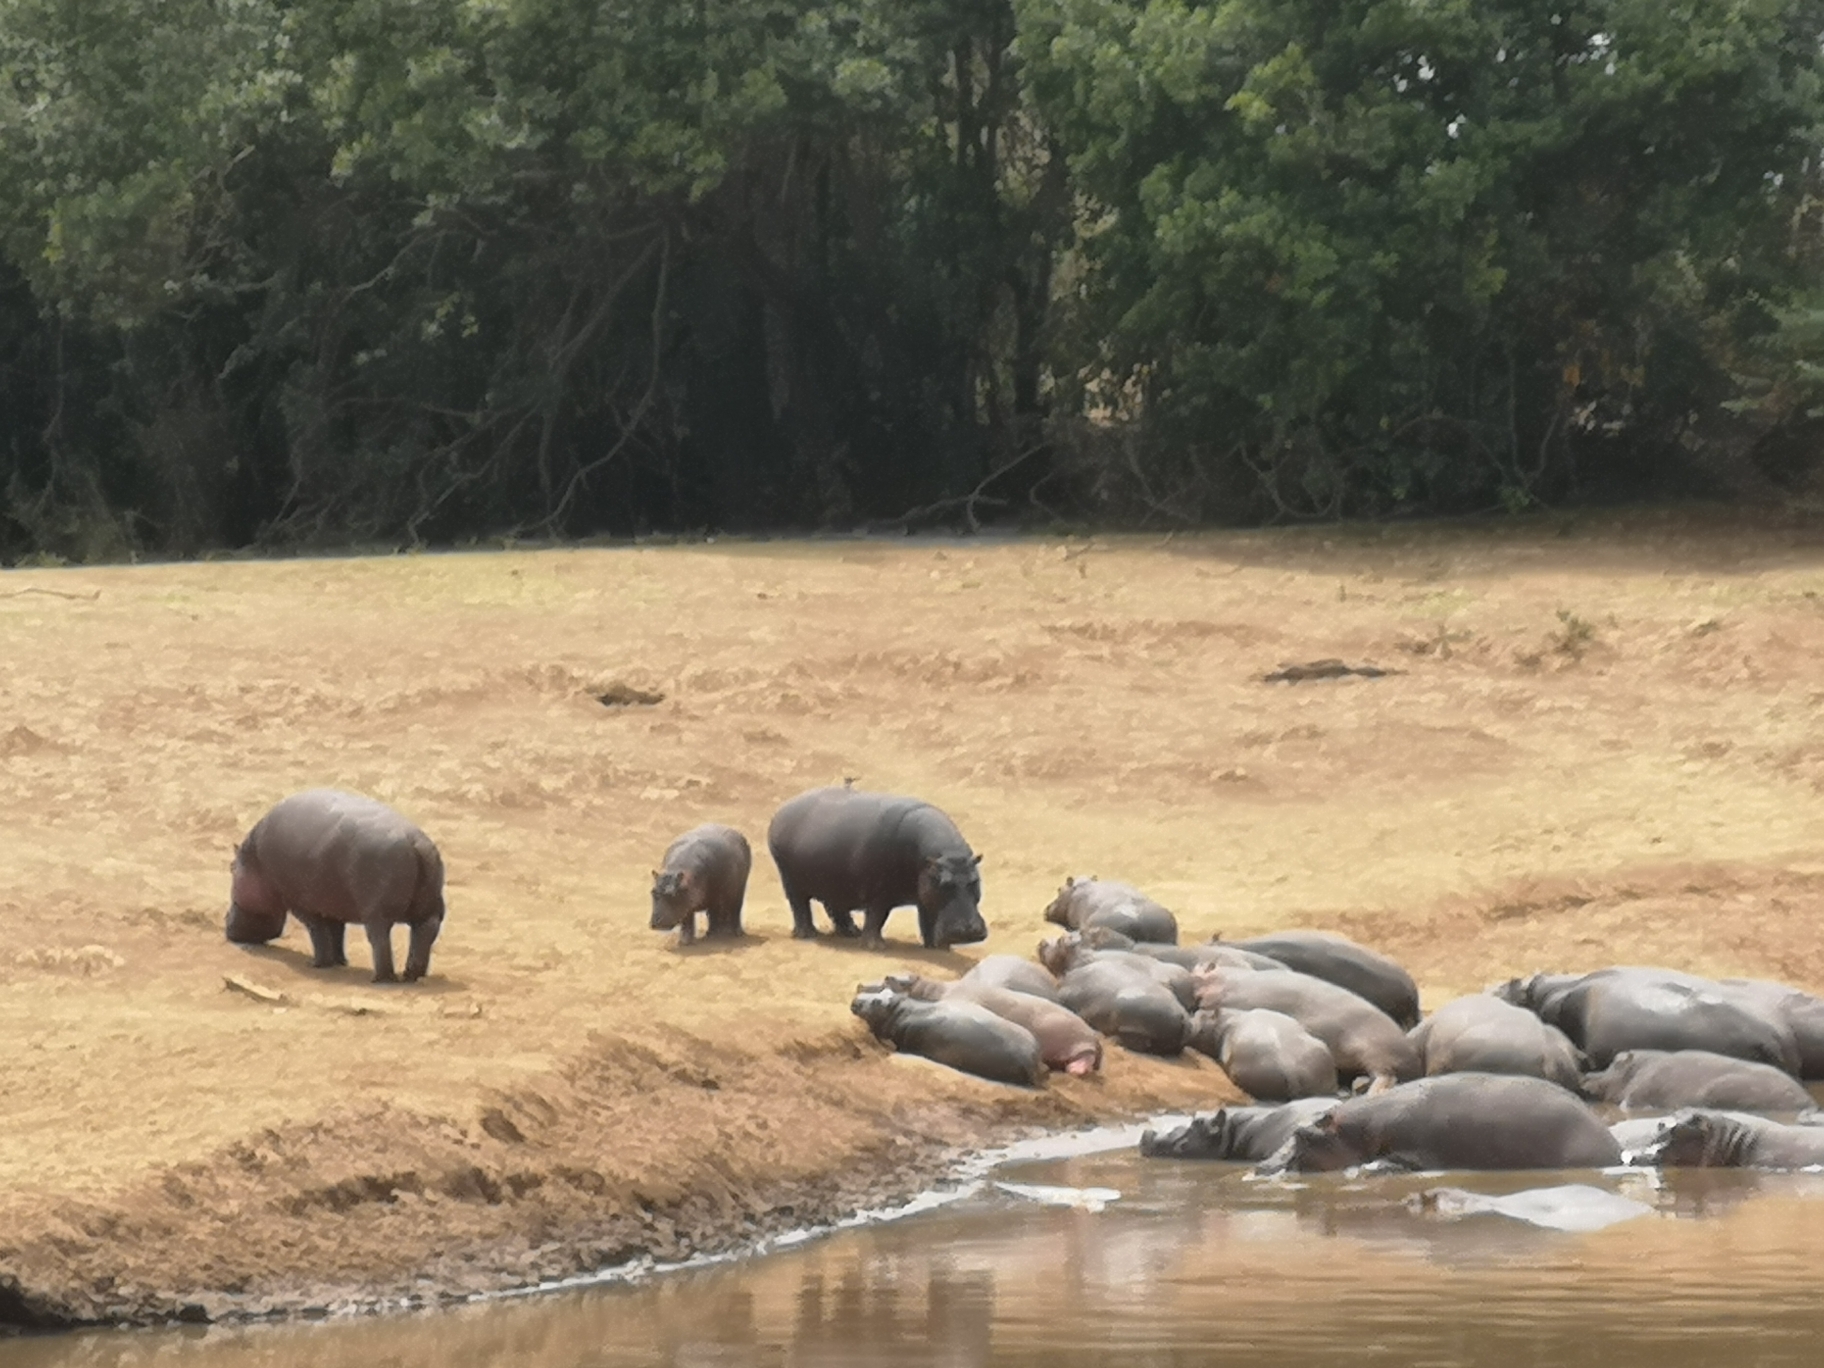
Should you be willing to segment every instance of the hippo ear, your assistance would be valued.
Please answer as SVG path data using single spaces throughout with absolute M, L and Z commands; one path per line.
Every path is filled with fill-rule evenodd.
M 663 876 L 661 871 L 657 870 L 651 870 L 651 876 L 655 883 L 661 880 Z
M 983 858 L 982 854 L 978 852 L 973 854 L 971 862 L 972 866 L 979 866 L 981 863 Z

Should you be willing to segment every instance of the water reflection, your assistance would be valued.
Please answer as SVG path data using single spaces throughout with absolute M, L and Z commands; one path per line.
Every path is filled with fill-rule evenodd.
M 934 1368 L 1015 1368 L 1119 1362 L 1126 1368 L 1236 1361 L 1245 1355 L 1288 1368 L 1323 1365 L 1602 1364 L 1606 1368 L 1666 1368 L 1686 1364 L 1815 1364 L 1824 1320 L 1812 1263 L 1824 1243 L 1824 1179 L 1711 1171 L 1671 1175 L 1571 1176 L 1652 1206 L 1654 1214 L 1583 1235 L 1537 1229 L 1500 1215 L 1427 1212 L 1405 1199 L 1443 1182 L 1407 1176 L 1258 1183 L 1220 1165 L 1146 1163 L 1126 1152 L 1028 1165 L 1020 1181 L 1118 1188 L 1124 1198 L 1099 1214 L 1039 1205 L 992 1190 L 927 1216 L 823 1239 L 771 1257 L 667 1276 L 643 1287 L 597 1289 L 412 1316 L 319 1325 L 100 1334 L 0 1343 L 5 1368 L 267 1365 L 277 1368 L 467 1368 L 508 1363 L 533 1368 L 680 1365 L 696 1368 L 803 1368 L 857 1364 Z M 1562 1177 L 1452 1175 L 1447 1185 L 1502 1195 Z

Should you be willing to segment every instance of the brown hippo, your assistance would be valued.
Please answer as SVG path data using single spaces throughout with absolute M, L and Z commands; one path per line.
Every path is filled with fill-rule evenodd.
M 1420 1052 L 1425 1074 L 1432 1076 L 1458 1072 L 1477 1072 L 1540 1077 L 1575 1092 L 1580 1088 L 1585 1059 L 1564 1034 L 1523 1009 L 1485 993 L 1457 999 L 1440 1008 L 1409 1033 L 1409 1038 Z
M 1216 1059 L 1238 1088 L 1257 1100 L 1273 1102 L 1337 1094 L 1338 1084 L 1335 1062 L 1327 1046 L 1292 1018 L 1280 1012 L 1264 1009 L 1198 1011 L 1193 1017 L 1189 1045 Z
M 1824 1166 L 1824 1126 L 1786 1124 L 1745 1113 L 1693 1109 L 1661 1122 L 1658 1138 L 1646 1147 L 1641 1162 L 1658 1167 L 1726 1167 L 1771 1170 L 1793 1170 Z
M 1065 974 L 1059 986 L 1060 1001 L 1096 1029 L 1135 1051 L 1170 1056 L 1181 1053 L 1190 1035 L 1190 1016 L 1168 988 L 1125 963 L 1101 961 L 1079 965 Z
M 1208 964 L 1262 971 L 1285 971 L 1287 966 L 1274 959 L 1219 943 L 1185 946 L 1135 940 L 1105 925 L 1091 925 L 1078 932 L 1082 944 L 1090 949 L 1127 951 L 1188 969 Z
M 1095 1071 L 1101 1067 L 1103 1049 L 1099 1035 L 1080 1017 L 1058 1003 L 1035 996 L 964 979 L 944 983 L 914 974 L 887 975 L 884 986 L 913 998 L 928 1001 L 971 1001 L 1030 1031 L 1039 1044 L 1042 1056 L 1050 1069 L 1081 1076 Z
M 1410 1029 L 1420 1021 L 1418 988 L 1411 976 L 1394 960 L 1335 933 L 1310 930 L 1290 930 L 1221 944 L 1267 956 L 1294 970 L 1328 981 L 1356 993 L 1383 1011 L 1403 1029 Z
M 662 869 L 653 871 L 651 930 L 677 929 L 679 946 L 693 944 L 697 912 L 706 912 L 706 937 L 734 937 L 742 935 L 741 916 L 747 880 L 751 869 L 751 849 L 743 833 L 724 825 L 703 824 L 683 834 L 666 849 Z
M 857 935 L 851 913 L 861 908 L 866 918 L 860 934 L 865 944 L 880 945 L 886 920 L 894 907 L 916 905 L 922 944 L 934 948 L 982 941 L 988 932 L 980 913 L 980 855 L 973 852 L 949 817 L 935 807 L 918 799 L 859 791 L 846 787 L 815 789 L 794 797 L 779 808 L 769 827 L 768 841 L 794 921 L 793 936 L 806 939 L 815 935 L 810 904 L 819 900 L 839 936 Z
M 1757 1113 L 1795 1113 L 1812 1110 L 1815 1102 L 1802 1084 L 1777 1068 L 1704 1051 L 1673 1051 L 1635 1050 L 1616 1053 L 1607 1069 L 1582 1079 L 1583 1095 L 1590 1100 L 1610 1103 L 1625 1110 L 1668 1111 L 1684 1108 L 1718 1109 Z
M 1092 926 L 1105 926 L 1137 941 L 1175 945 L 1178 941 L 1178 926 L 1173 913 L 1131 885 L 1092 878 L 1069 877 L 1045 912 L 1046 920 L 1072 930 L 1082 930 Z
M 1277 1153 L 1298 1127 L 1315 1120 L 1339 1104 L 1336 1098 L 1309 1097 L 1273 1106 L 1226 1106 L 1212 1113 L 1195 1115 L 1184 1124 L 1163 1132 L 1147 1128 L 1138 1141 L 1141 1155 L 1148 1157 L 1205 1160 L 1227 1160 L 1258 1163 Z
M 1059 1002 L 1057 980 L 1042 966 L 1018 956 L 1006 954 L 996 954 L 982 957 L 962 977 L 962 981 L 985 987 L 997 987 L 1041 998 L 1054 1003 Z
M 1206 1010 L 1263 1008 L 1288 1014 L 1329 1048 L 1340 1080 L 1346 1084 L 1364 1076 L 1381 1085 L 1416 1078 L 1421 1072 L 1419 1053 L 1403 1031 L 1386 1014 L 1353 992 L 1296 970 L 1268 973 L 1205 966 L 1195 972 L 1199 1005 Z
M 882 984 L 859 985 L 850 1009 L 867 1023 L 874 1035 L 904 1053 L 915 1054 L 989 1080 L 1035 1087 L 1043 1082 L 1046 1072 L 1038 1043 L 1030 1031 L 976 1003 L 962 1000 L 923 1001 L 894 991 Z
M 1328 1172 L 1373 1163 L 1419 1171 L 1602 1168 L 1620 1164 L 1620 1149 L 1608 1129 L 1580 1099 L 1554 1084 L 1533 1077 L 1456 1072 L 1401 1084 L 1380 1093 L 1342 1101 L 1319 1119 L 1300 1127 L 1262 1171 Z
M 312 943 L 314 968 L 346 966 L 345 929 L 350 922 L 364 926 L 372 951 L 374 983 L 395 981 L 390 930 L 401 922 L 409 927 L 409 948 L 403 976 L 408 982 L 424 976 L 445 914 L 443 862 L 434 843 L 416 826 L 392 808 L 368 797 L 331 789 L 311 789 L 283 798 L 255 824 L 235 851 L 225 934 L 235 944 L 265 943 L 282 934 L 288 912 L 305 926 Z
M 1195 984 L 1190 970 L 1134 952 L 1090 949 L 1083 941 L 1080 933 L 1068 931 L 1065 935 L 1040 942 L 1037 952 L 1040 963 L 1060 979 L 1080 965 L 1099 962 L 1122 965 L 1166 987 L 1188 1012 L 1197 1006 Z

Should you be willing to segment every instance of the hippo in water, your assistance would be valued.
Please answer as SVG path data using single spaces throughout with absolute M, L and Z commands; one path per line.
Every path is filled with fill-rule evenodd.
M 973 852 L 949 817 L 923 800 L 840 788 L 813 789 L 789 800 L 774 814 L 767 840 L 794 918 L 794 937 L 814 937 L 811 900 L 821 901 L 838 935 L 856 936 L 851 912 L 861 908 L 866 920 L 860 934 L 865 944 L 880 945 L 886 918 L 898 906 L 916 905 L 922 943 L 929 949 L 978 942 L 988 935 L 981 913 L 980 855 Z
M 1413 978 L 1393 960 L 1337 934 L 1323 931 L 1289 930 L 1238 941 L 1217 942 L 1275 959 L 1289 968 L 1346 988 L 1381 1009 L 1403 1029 L 1409 1030 L 1419 1022 L 1419 994 Z
M 986 987 L 997 987 L 1041 998 L 1054 1003 L 1059 1001 L 1057 979 L 1041 966 L 1018 956 L 1006 954 L 987 955 L 972 966 L 959 980 Z
M 416 826 L 392 808 L 368 797 L 332 789 L 311 789 L 284 798 L 257 821 L 235 851 L 225 933 L 228 940 L 243 944 L 265 943 L 281 935 L 288 912 L 307 928 L 313 947 L 313 968 L 346 966 L 345 929 L 352 922 L 365 928 L 372 952 L 375 983 L 396 981 L 390 934 L 395 923 L 409 926 L 409 948 L 403 976 L 408 982 L 424 976 L 445 915 L 443 862 L 434 843 Z
M 1253 1099 L 1274 1102 L 1336 1094 L 1338 1085 L 1335 1063 L 1328 1047 L 1287 1014 L 1267 1009 L 1238 1009 L 1195 1013 L 1189 1045 L 1216 1059 L 1233 1082 Z
M 1335 1062 L 1339 1079 L 1346 1083 L 1365 1077 L 1382 1084 L 1417 1078 L 1421 1072 L 1419 1052 L 1398 1025 L 1382 1011 L 1348 989 L 1294 970 L 1268 973 L 1212 967 L 1195 970 L 1199 1005 L 1206 1010 L 1263 1008 L 1287 1014 L 1327 1046 Z
M 1079 965 L 1065 974 L 1059 986 L 1060 1001 L 1097 1030 L 1114 1038 L 1133 1051 L 1169 1056 L 1180 1054 L 1190 1036 L 1191 1018 L 1179 1001 L 1165 986 L 1123 962 L 1092 962 Z
M 1205 964 L 1262 971 L 1285 971 L 1287 966 L 1274 959 L 1219 943 L 1185 946 L 1135 940 L 1105 925 L 1090 925 L 1077 932 L 1081 945 L 1094 950 L 1119 950 L 1141 955 L 1190 970 Z
M 706 937 L 735 937 L 742 934 L 741 914 L 751 863 L 751 849 L 744 835 L 732 827 L 707 823 L 682 834 L 667 848 L 661 869 L 653 871 L 651 930 L 677 929 L 679 946 L 693 944 L 697 912 L 706 912 Z
M 1682 1112 L 1662 1123 L 1657 1140 L 1646 1147 L 1642 1162 L 1662 1168 L 1697 1167 L 1726 1167 L 1771 1170 L 1793 1170 L 1824 1166 L 1824 1126 L 1785 1124 L 1745 1113 L 1705 1110 Z
M 1338 1105 L 1337 1099 L 1310 1097 L 1274 1106 L 1230 1106 L 1192 1117 L 1187 1123 L 1167 1131 L 1144 1130 L 1138 1143 L 1144 1157 L 1235 1161 L 1258 1163 L 1274 1155 L 1301 1125 L 1314 1121 Z
M 1075 1075 L 1087 1075 L 1101 1067 L 1103 1051 L 1100 1036 L 1081 1017 L 1058 1003 L 1016 991 L 962 979 L 945 983 L 914 974 L 896 974 L 885 977 L 886 988 L 923 1001 L 971 1001 L 1030 1031 L 1038 1043 L 1043 1057 L 1049 1068 Z
M 1174 945 L 1178 943 L 1178 927 L 1174 913 L 1128 884 L 1097 879 L 1069 877 L 1045 912 L 1045 920 L 1072 930 L 1084 930 L 1092 926 L 1104 926 L 1136 941 Z
M 1575 1092 L 1580 1088 L 1585 1059 L 1564 1034 L 1527 1011 L 1485 993 L 1457 999 L 1440 1008 L 1408 1034 L 1421 1054 L 1427 1076 L 1466 1071 L 1541 1077 Z
M 1043 1082 L 1046 1070 L 1037 1041 L 1030 1031 L 978 1004 L 964 1000 L 922 1001 L 879 984 L 859 985 L 850 1009 L 865 1021 L 875 1036 L 905 1053 L 918 1055 L 992 1081 L 1035 1087 Z
M 1538 1078 L 1474 1073 L 1457 1073 L 1421 1079 L 1339 1103 L 1318 1120 L 1299 1127 L 1284 1147 L 1263 1166 L 1263 1171 L 1327 1172 L 1373 1163 L 1419 1171 L 1605 1168 L 1621 1163 L 1617 1141 L 1589 1107 L 1564 1089 Z
M 1803 1085 L 1779 1069 L 1706 1051 L 1672 1051 L 1635 1050 L 1616 1053 L 1606 1070 L 1588 1075 L 1582 1082 L 1584 1097 L 1628 1110 L 1670 1111 L 1685 1108 L 1719 1109 L 1758 1113 L 1794 1113 L 1813 1110 L 1814 1101 Z

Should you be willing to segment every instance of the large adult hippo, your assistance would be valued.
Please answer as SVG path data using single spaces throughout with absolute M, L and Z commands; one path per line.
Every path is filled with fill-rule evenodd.
M 1264 1167 L 1271 1171 L 1330 1172 L 1372 1162 L 1412 1170 L 1534 1170 L 1612 1167 L 1620 1163 L 1620 1150 L 1609 1130 L 1583 1102 L 1559 1086 L 1533 1077 L 1458 1072 L 1419 1080 L 1339 1103 L 1320 1118 L 1298 1128 L 1284 1147 Z
M 866 915 L 860 936 L 866 944 L 880 945 L 886 919 L 897 906 L 916 905 L 922 943 L 931 948 L 979 942 L 988 935 L 981 913 L 980 855 L 973 852 L 948 815 L 919 799 L 853 790 L 845 786 L 817 789 L 798 795 L 780 807 L 769 826 L 768 843 L 793 915 L 795 938 L 815 936 L 810 901 L 820 901 L 838 935 L 857 935 L 851 913 L 858 908 Z
M 1141 955 L 1190 970 L 1206 964 L 1263 971 L 1285 971 L 1288 967 L 1277 960 L 1217 942 L 1195 945 L 1172 945 L 1136 940 L 1106 926 L 1092 925 L 1078 932 L 1082 945 L 1095 950 L 1119 950 Z
M 653 871 L 651 930 L 677 929 L 679 946 L 694 943 L 697 912 L 706 913 L 706 937 L 737 937 L 742 934 L 741 915 L 751 864 L 750 844 L 740 831 L 722 824 L 703 824 L 684 833 L 668 846 L 660 869 Z
M 1175 914 L 1129 884 L 1092 878 L 1069 877 L 1044 912 L 1045 920 L 1072 930 L 1084 930 L 1092 926 L 1104 926 L 1136 941 L 1176 945 L 1179 935 Z
M 1701 1110 L 1681 1113 L 1663 1123 L 1657 1140 L 1648 1146 L 1642 1162 L 1659 1167 L 1727 1167 L 1772 1170 L 1792 1170 L 1824 1166 L 1824 1126 L 1787 1124 L 1744 1113 Z
M 1512 980 L 1494 991 L 1503 1000 L 1535 1012 L 1543 1021 L 1560 1029 L 1584 1052 L 1593 1067 L 1603 1069 L 1623 1050 L 1704 1050 L 1771 1065 L 1797 1076 L 1800 1056 L 1791 1029 L 1773 1014 L 1711 980 L 1673 970 L 1641 967 L 1614 967 L 1579 976 L 1541 975 Z
M 1264 1008 L 1289 1015 L 1329 1048 L 1342 1083 L 1365 1077 L 1382 1084 L 1417 1078 L 1421 1071 L 1419 1052 L 1402 1029 L 1386 1014 L 1350 990 L 1292 969 L 1270 973 L 1206 966 L 1195 972 L 1199 1006 L 1207 1010 Z
M 1292 969 L 1343 987 L 1372 1003 L 1404 1029 L 1411 1029 L 1420 1020 L 1418 987 L 1410 975 L 1395 961 L 1336 933 L 1311 930 L 1288 930 L 1242 940 L 1218 942 L 1272 958 Z
M 1253 1099 L 1275 1102 L 1318 1096 L 1335 1096 L 1338 1084 L 1335 1062 L 1327 1046 L 1290 1016 L 1267 1009 L 1243 1009 L 1196 1013 L 1189 1045 L 1215 1058 L 1233 1082 Z
M 962 976 L 961 980 L 985 987 L 997 987 L 1041 998 L 1054 1003 L 1059 1001 L 1057 979 L 1036 962 L 1008 954 L 995 954 L 982 957 Z
M 1083 1076 L 1100 1069 L 1103 1053 L 1101 1038 L 1086 1021 L 1061 1004 L 1028 994 L 962 979 L 943 983 L 917 974 L 892 974 L 884 979 L 887 988 L 924 1001 L 966 1001 L 975 1003 L 1032 1032 L 1049 1069 Z
M 1164 985 L 1123 963 L 1091 962 L 1075 967 L 1065 974 L 1059 985 L 1059 1001 L 1094 1027 L 1131 1050 L 1173 1057 L 1182 1052 L 1190 1034 L 1191 1018 L 1179 1001 Z
M 1767 1013 L 1787 1027 L 1793 1035 L 1799 1058 L 1799 1076 L 1806 1080 L 1824 1080 L 1824 998 L 1777 982 L 1743 979 L 1724 979 L 1717 982 L 1720 987 L 1747 1004 Z
M 1675 1051 L 1634 1050 L 1617 1053 L 1605 1070 L 1590 1074 L 1582 1080 L 1583 1093 L 1589 1100 L 1610 1103 L 1625 1110 L 1670 1111 L 1685 1108 L 1721 1109 L 1758 1113 L 1794 1113 L 1813 1110 L 1815 1103 L 1802 1084 L 1777 1068 L 1703 1050 Z
M 1421 1055 L 1425 1075 L 1472 1072 L 1533 1076 L 1545 1079 L 1575 1092 L 1580 1088 L 1584 1057 L 1563 1033 L 1526 1010 L 1486 993 L 1462 997 L 1444 1005 L 1408 1033 Z
M 1147 1157 L 1206 1160 L 1226 1160 L 1259 1163 L 1274 1155 L 1301 1125 L 1311 1122 L 1338 1105 L 1337 1099 L 1312 1097 L 1273 1106 L 1231 1106 L 1191 1117 L 1186 1123 L 1167 1131 L 1144 1130 L 1139 1141 L 1140 1154 Z
M 1069 932 L 1062 936 L 1041 941 L 1037 949 L 1039 963 L 1061 979 L 1074 968 L 1091 963 L 1118 964 L 1158 983 L 1169 990 L 1187 1012 L 1196 1008 L 1196 987 L 1190 970 L 1134 952 L 1114 950 L 1095 950 L 1085 944 L 1080 933 Z
M 235 851 L 225 933 L 229 941 L 245 944 L 264 943 L 281 935 L 288 912 L 304 925 L 312 942 L 314 968 L 346 966 L 345 933 L 348 923 L 363 926 L 371 946 L 375 983 L 396 980 L 390 933 L 397 923 L 409 927 L 409 946 L 403 976 L 408 982 L 424 976 L 445 915 L 443 862 L 435 845 L 419 828 L 394 809 L 365 796 L 333 789 L 310 789 L 284 798 L 258 820 Z
M 1041 1085 L 1047 1070 L 1032 1032 L 976 1003 L 963 1000 L 922 1001 L 878 984 L 859 985 L 850 1010 L 866 1022 L 874 1035 L 904 1053 L 915 1054 L 989 1080 L 1027 1086 Z

